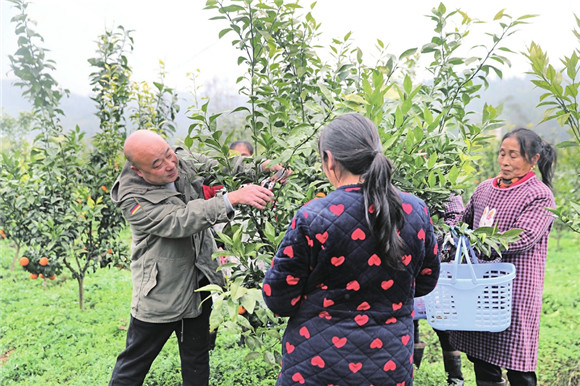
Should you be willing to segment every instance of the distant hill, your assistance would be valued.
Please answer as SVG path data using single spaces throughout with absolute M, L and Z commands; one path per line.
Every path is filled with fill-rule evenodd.
M 538 124 L 543 118 L 544 109 L 536 107 L 542 92 L 536 88 L 529 79 L 510 78 L 491 82 L 489 88 L 483 93 L 482 98 L 476 100 L 471 103 L 470 107 L 480 113 L 483 107 L 484 103 L 495 105 L 503 103 L 504 107 L 502 115 L 508 129 L 519 127 L 527 127 L 537 130 L 541 136 L 552 143 L 557 143 L 570 138 L 569 133 L 554 121 Z M 61 106 L 66 115 L 63 119 L 62 124 L 65 129 L 73 128 L 77 125 L 90 136 L 98 130 L 98 121 L 96 117 L 96 104 L 88 97 L 72 94 L 67 98 L 63 98 Z M 21 112 L 30 111 L 30 104 L 21 95 L 21 90 L 12 85 L 11 81 L 2 80 L 1 87 L 1 93 L 2 107 L 6 113 L 15 118 Z M 212 105 L 216 108 L 223 110 L 231 109 L 243 103 L 244 99 L 235 94 L 236 90 L 228 90 L 218 89 L 216 97 L 212 97 Z M 187 118 L 187 107 L 193 104 L 191 97 L 188 98 L 188 93 L 179 93 L 181 109 L 176 120 L 178 128 L 176 138 L 183 138 L 187 134 L 187 130 L 192 121 Z M 479 113 L 473 119 L 480 119 Z

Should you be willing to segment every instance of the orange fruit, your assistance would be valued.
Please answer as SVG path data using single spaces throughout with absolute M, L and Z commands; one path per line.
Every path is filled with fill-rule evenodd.
M 38 274 L 34 273 L 31 273 L 30 276 L 31 279 L 36 279 L 38 278 Z
M 29 263 L 29 259 L 27 257 L 23 256 L 19 261 L 20 265 L 23 266 L 27 266 Z
M 112 254 L 113 252 L 113 250 L 112 249 L 108 249 L 108 254 Z
M 53 280 L 57 279 L 56 278 L 56 275 L 54 274 L 48 279 Z
M 49 263 L 49 261 L 47 257 L 42 257 L 41 259 L 40 257 L 39 263 L 40 265 L 45 266 Z
M 243 314 L 247 311 L 246 310 L 243 306 L 240 305 L 238 308 L 238 314 L 242 315 Z
M 45 277 L 43 274 L 39 274 L 39 277 L 44 279 Z

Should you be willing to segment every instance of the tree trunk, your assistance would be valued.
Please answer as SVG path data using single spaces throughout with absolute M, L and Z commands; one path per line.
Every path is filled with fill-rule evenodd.
M 84 276 L 80 274 L 78 275 L 77 276 L 78 286 L 79 306 L 82 312 L 83 310 L 84 312 Z
M 20 244 L 17 244 L 16 247 L 16 253 L 13 259 L 11 266 L 10 271 L 14 271 L 15 264 L 18 259 L 19 256 Z

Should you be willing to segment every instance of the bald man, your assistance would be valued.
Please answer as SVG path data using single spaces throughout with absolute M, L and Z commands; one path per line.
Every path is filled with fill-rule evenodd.
M 180 148 L 174 149 L 159 135 L 151 131 L 139 130 L 128 137 L 124 145 L 124 151 L 127 161 L 111 192 L 111 197 L 129 223 L 132 231 L 132 257 L 131 268 L 133 287 L 130 324 L 128 329 L 125 350 L 119 355 L 109 385 L 141 385 L 152 363 L 172 333 L 176 334 L 180 351 L 183 385 L 207 385 L 209 381 L 209 318 L 211 310 L 211 300 L 200 303 L 210 293 L 194 291 L 207 284 L 224 285 L 222 273 L 215 272 L 218 264 L 211 256 L 216 247 L 210 229 L 214 224 L 229 221 L 234 217 L 234 208 L 239 205 L 249 205 L 263 210 L 272 197 L 272 192 L 258 185 L 252 185 L 205 200 L 202 187 L 204 179 L 203 175 L 216 165 L 216 161 L 202 155 L 192 154 Z M 241 160 L 232 172 L 240 172 L 245 169 Z

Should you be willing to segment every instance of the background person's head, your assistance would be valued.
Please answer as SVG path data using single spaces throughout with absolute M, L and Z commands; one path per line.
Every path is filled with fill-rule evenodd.
M 178 161 L 175 153 L 168 143 L 159 135 L 153 131 L 145 130 L 138 130 L 130 135 L 126 140 L 123 148 L 125 156 L 131 164 L 131 169 L 134 171 L 147 182 L 153 185 L 165 185 L 175 181 L 178 176 L 178 172 L 177 165 Z
M 254 151 L 254 149 L 250 142 L 243 140 L 237 140 L 232 143 L 229 148 L 231 151 L 239 153 L 239 155 L 246 157 L 249 157 L 253 155 Z
M 319 138 L 318 146 L 324 171 L 334 179 L 340 181 L 343 175 L 351 174 L 358 177 L 363 186 L 366 219 L 382 253 L 384 262 L 390 267 L 398 269 L 402 267 L 401 260 L 401 254 L 403 242 L 397 232 L 404 224 L 404 216 L 400 197 L 391 182 L 392 176 L 392 164 L 382 152 L 382 146 L 377 129 L 373 122 L 359 114 L 346 114 L 336 118 L 323 129 Z M 330 174 L 329 161 L 338 163 Z
M 505 134 L 502 139 L 498 156 L 498 162 L 500 169 L 500 176 L 505 179 L 519 178 L 525 175 L 537 165 L 542 176 L 542 180 L 547 186 L 552 187 L 552 179 L 557 158 L 556 150 L 533 131 L 525 128 L 517 128 Z

